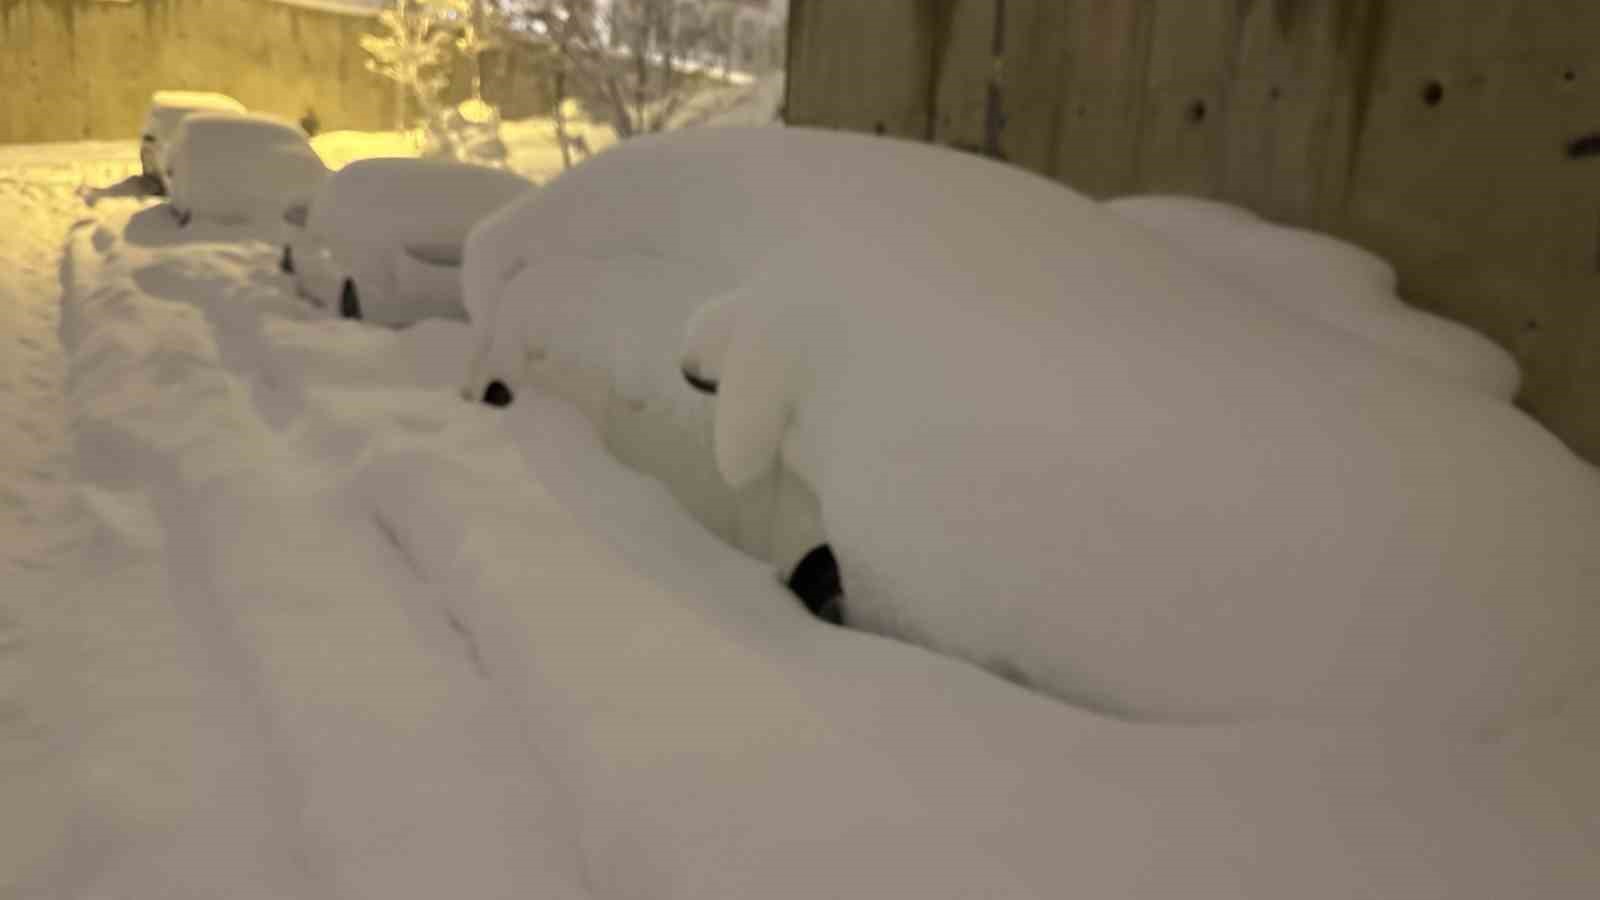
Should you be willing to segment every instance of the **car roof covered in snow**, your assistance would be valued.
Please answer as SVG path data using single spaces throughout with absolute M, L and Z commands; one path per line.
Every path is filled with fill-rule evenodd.
M 479 220 L 532 189 L 533 183 L 520 175 L 504 170 L 456 162 L 402 158 L 381 158 L 356 161 L 332 175 L 317 193 L 311 205 L 307 228 L 320 236 L 372 242 L 460 243 Z
M 243 104 L 231 97 L 217 93 L 177 91 L 157 91 L 152 96 L 145 133 L 160 138 L 169 137 L 183 120 L 192 114 L 207 112 L 242 114 L 248 112 Z
M 185 117 L 179 127 L 178 138 L 182 140 L 206 140 L 232 144 L 236 142 L 241 147 L 289 144 L 304 144 L 308 142 L 307 134 L 297 124 L 272 115 L 257 113 L 234 114 L 219 112 L 199 112 Z

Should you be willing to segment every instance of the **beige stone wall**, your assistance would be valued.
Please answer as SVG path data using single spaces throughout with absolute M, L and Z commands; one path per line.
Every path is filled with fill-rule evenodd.
M 1213 196 L 1252 207 L 1281 221 L 1318 227 L 1354 239 L 1396 262 L 1408 300 L 1471 324 L 1517 354 L 1527 378 L 1519 402 L 1584 455 L 1600 462 L 1600 39 L 1600 1 L 1545 0 L 1007 0 L 1002 84 L 1006 117 L 999 143 L 1008 159 L 1097 195 L 1144 191 L 1179 191 Z M 983 145 L 985 93 L 991 74 L 996 0 L 791 0 L 789 122 L 874 131 L 965 146 Z
M 370 15 L 346 14 L 259 0 L 0 0 L 0 142 L 134 137 L 138 133 L 149 94 L 158 89 L 216 90 L 232 95 L 249 107 L 298 119 L 313 110 L 324 128 L 372 128 L 386 126 L 392 119 L 394 87 L 366 71 L 357 38 L 373 24 Z

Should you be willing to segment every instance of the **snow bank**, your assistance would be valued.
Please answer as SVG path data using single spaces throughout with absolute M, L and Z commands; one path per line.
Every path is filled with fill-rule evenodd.
M 306 201 L 328 172 L 297 125 L 269 116 L 197 113 L 184 118 L 165 158 L 173 207 L 181 213 L 222 222 L 253 220 L 277 222 L 286 208 Z
M 1595 825 L 1576 811 L 1596 808 L 1586 772 L 1596 739 L 1583 728 L 1550 741 L 1527 734 L 1488 746 L 1432 736 L 1271 728 L 1222 729 L 1133 726 L 1050 703 L 954 661 L 811 621 L 760 566 L 697 529 L 662 488 L 610 460 L 580 412 L 533 392 L 509 413 L 527 471 L 484 434 L 473 452 L 457 444 L 409 447 L 374 456 L 359 478 L 421 570 L 449 593 L 491 670 L 512 675 L 522 687 L 521 714 L 542 723 L 552 766 L 575 799 L 595 895 L 660 897 L 973 896 L 1197 897 L 1494 896 L 1510 888 L 1565 896 L 1600 877 L 1586 846 Z M 1547 777 L 1579 791 L 1567 806 L 1533 784 Z M 572 531 L 574 523 L 607 536 L 614 550 Z
M 1323 234 L 1269 223 L 1240 208 L 1197 198 L 1154 195 L 1122 198 L 1106 203 L 1110 209 L 1146 227 L 1184 253 L 1213 268 L 1237 286 L 1360 337 L 1435 374 L 1463 382 L 1496 397 L 1511 400 L 1520 385 L 1520 371 L 1513 357 L 1498 345 L 1461 324 L 1409 307 L 1398 296 L 1395 272 L 1387 262 L 1358 247 Z

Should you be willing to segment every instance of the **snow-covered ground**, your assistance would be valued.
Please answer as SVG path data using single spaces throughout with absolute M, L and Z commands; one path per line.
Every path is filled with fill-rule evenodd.
M 24 225 L 0 237 L 7 356 L 0 416 L 21 436 L 3 456 L 6 535 L 28 540 L 0 592 L 0 897 L 593 898 L 897 897 L 1418 898 L 1587 897 L 1600 888 L 1600 718 L 1591 691 L 1514 728 L 1453 737 L 1365 728 L 1187 727 L 1130 725 L 1049 701 L 951 658 L 812 621 L 763 566 L 712 538 L 657 484 L 617 464 L 577 409 L 531 390 L 501 414 L 456 397 L 476 346 L 467 326 L 439 321 L 396 333 L 329 318 L 294 297 L 268 228 L 198 224 L 181 232 L 159 205 L 115 191 L 76 196 L 85 172 L 122 175 L 89 152 L 11 177 L 0 152 L 0 189 Z
M 59 748 L 47 716 L 60 711 L 48 685 L 41 683 L 40 667 L 57 649 L 49 637 L 57 577 L 72 573 L 82 549 L 83 519 L 75 507 L 72 486 L 75 477 L 64 392 L 66 367 L 57 338 L 59 306 L 58 265 L 63 237 L 73 222 L 92 215 L 77 191 L 87 184 L 111 184 L 138 170 L 137 147 L 131 142 L 67 145 L 42 155 L 37 148 L 0 147 L 0 202 L 6 226 L 0 237 L 0 429 L 7 437 L 0 445 L 0 896 L 15 897 L 19 874 L 48 855 L 62 841 L 68 812 L 60 791 Z

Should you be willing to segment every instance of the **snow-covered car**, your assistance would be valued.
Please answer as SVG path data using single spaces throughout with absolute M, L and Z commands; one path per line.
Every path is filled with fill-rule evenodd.
M 511 172 L 482 166 L 443 161 L 408 159 L 373 159 L 354 162 L 325 180 L 305 210 L 289 209 L 290 237 L 283 251 L 281 267 L 294 275 L 301 292 L 322 306 L 337 306 L 342 316 L 402 326 L 429 317 L 462 318 L 460 263 L 463 242 L 474 225 L 534 187 L 532 182 Z M 303 228 L 293 228 L 295 219 L 303 217 Z
M 150 106 L 141 136 L 140 156 L 143 176 L 153 192 L 165 195 L 169 188 L 165 174 L 165 155 L 170 144 L 184 118 L 196 112 L 211 112 L 244 114 L 247 110 L 239 101 L 221 93 L 180 91 L 158 91 L 152 95 Z
M 1053 181 L 970 155 L 895 141 L 801 129 L 732 129 L 656 137 L 615 148 L 488 221 L 468 240 L 464 286 L 480 345 L 468 391 L 509 401 L 574 341 L 595 340 L 589 358 L 614 378 L 604 414 L 614 420 L 633 403 L 609 332 L 627 318 L 683 325 L 695 300 L 725 304 L 699 320 L 722 332 L 693 374 L 716 387 L 710 452 L 729 485 L 747 489 L 778 469 L 794 473 L 817 497 L 822 532 L 839 560 L 847 623 L 959 656 L 1074 704 L 1146 720 L 1227 722 L 1255 719 L 1382 722 L 1468 733 L 1526 720 L 1578 688 L 1591 669 L 1600 576 L 1592 548 L 1600 529 L 1600 474 L 1509 403 L 1252 293 L 1127 219 Z M 650 369 L 653 377 L 689 394 L 678 373 Z
M 276 117 L 259 114 L 194 113 L 184 118 L 165 157 L 170 204 L 180 223 L 187 224 L 192 217 L 227 223 L 255 220 L 276 222 L 294 204 L 305 203 L 329 172 L 310 144 L 307 135 L 298 125 Z
M 496 406 L 512 405 L 519 391 L 534 388 L 555 394 L 578 406 L 603 434 L 609 449 L 626 463 L 657 478 L 714 534 L 786 572 L 821 540 L 814 499 L 805 485 L 781 472 L 763 484 L 735 491 L 718 474 L 708 446 L 713 404 L 684 386 L 677 362 L 684 324 L 704 299 L 736 286 L 745 267 L 756 263 L 774 236 L 766 221 L 784 201 L 780 174 L 739 165 L 738 147 L 709 144 L 704 166 L 688 166 L 681 181 L 667 169 L 640 170 L 635 150 L 607 149 L 484 220 L 470 234 L 463 257 L 463 299 L 477 342 L 476 358 L 462 393 Z M 708 205 L 685 212 L 676 199 L 660 196 L 673 190 Z M 645 148 L 657 146 L 657 138 L 643 138 Z
M 1138 195 L 1107 201 L 1108 208 L 1146 227 L 1184 253 L 1214 269 L 1243 289 L 1357 336 L 1436 375 L 1453 379 L 1509 401 L 1520 386 L 1520 369 L 1511 354 L 1482 335 L 1461 324 L 1408 305 L 1399 297 L 1396 272 L 1388 262 L 1353 244 L 1320 233 L 1271 223 L 1244 209 L 1224 203 L 1188 196 Z

